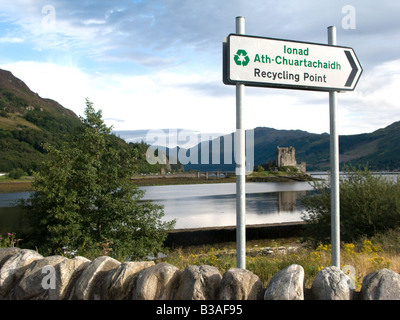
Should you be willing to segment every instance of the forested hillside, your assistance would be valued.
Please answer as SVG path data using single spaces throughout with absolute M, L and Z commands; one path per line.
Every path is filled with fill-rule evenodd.
M 35 170 L 44 158 L 43 143 L 48 142 L 55 145 L 67 140 L 74 130 L 81 125 L 81 121 L 72 111 L 65 108 L 55 101 L 41 98 L 38 94 L 32 92 L 24 82 L 13 76 L 11 72 L 0 69 L 0 172 L 8 172 L 13 169 L 20 168 L 27 172 Z
M 375 131 L 376 132 L 353 135 L 343 135 L 339 136 L 339 159 L 341 165 L 347 164 L 360 165 L 368 164 L 371 170 L 387 170 L 396 171 L 400 170 L 400 120 L 386 127 Z M 276 147 L 293 146 L 296 150 L 296 157 L 297 161 L 306 161 L 308 170 L 325 170 L 329 169 L 330 155 L 330 138 L 329 134 L 314 134 L 298 130 L 278 130 L 267 128 L 255 128 L 255 163 L 260 164 L 269 160 L 274 160 Z
M 7 172 L 19 168 L 29 173 L 37 169 L 46 156 L 43 146 L 46 142 L 58 146 L 62 143 L 70 140 L 75 130 L 82 126 L 81 120 L 75 113 L 52 100 L 41 98 L 38 94 L 31 91 L 23 81 L 13 76 L 11 72 L 0 69 L 0 172 Z M 294 146 L 296 150 L 297 161 L 307 162 L 307 170 L 329 170 L 329 134 L 315 134 L 299 130 L 279 130 L 261 127 L 254 129 L 254 162 L 255 166 L 274 160 L 276 147 Z M 339 136 L 339 142 L 340 164 L 368 164 L 371 170 L 383 170 L 400 171 L 400 120 L 386 127 L 371 133 Z M 149 145 L 142 143 L 127 143 L 118 137 L 110 136 L 110 144 L 114 146 L 129 146 L 138 150 L 137 169 L 139 173 L 160 172 L 163 166 L 166 171 L 172 170 L 169 165 L 150 165 L 146 160 L 146 151 Z M 202 171 L 220 170 L 229 171 L 234 171 L 234 164 L 224 165 L 224 138 L 220 138 L 220 164 L 212 164 L 212 144 L 209 145 L 209 165 L 202 163 L 201 151 L 208 148 L 197 147 L 199 164 L 191 164 L 185 165 L 185 170 L 194 169 Z M 171 168 L 177 170 L 181 169 L 179 164 L 177 168 Z M 229 159 L 235 159 L 232 154 Z
M 32 92 L 23 81 L 13 76 L 11 72 L 0 69 L 0 172 L 9 172 L 15 169 L 21 169 L 29 174 L 38 169 L 47 155 L 43 147 L 43 143 L 49 143 L 57 147 L 63 143 L 71 141 L 74 133 L 82 127 L 81 119 L 72 111 L 62 106 L 57 102 L 50 99 L 41 98 L 37 93 Z M 161 172 L 162 164 L 151 165 L 146 162 L 146 155 L 147 145 L 142 143 L 128 143 L 114 135 L 109 135 L 108 140 L 109 145 L 115 148 L 123 148 L 127 147 L 137 149 L 137 158 L 132 160 L 136 165 L 138 173 Z M 101 109 L 100 105 L 95 108 Z M 86 101 L 82 101 L 83 106 Z
M 257 166 L 275 160 L 275 153 L 277 146 L 284 147 L 294 146 L 296 150 L 296 158 L 298 162 L 307 162 L 307 171 L 324 170 L 329 170 L 330 162 L 330 138 L 329 134 L 315 134 L 299 130 L 278 130 L 271 128 L 258 127 L 254 129 L 254 165 Z M 339 157 L 341 166 L 346 164 L 359 165 L 368 165 L 371 170 L 379 170 L 400 171 L 400 120 L 384 128 L 371 133 L 352 135 L 343 135 L 339 137 Z M 225 138 L 220 138 L 220 152 L 219 150 L 221 164 L 212 164 L 212 144 L 210 143 L 209 148 L 210 152 L 209 159 L 209 164 L 201 164 L 202 155 L 200 151 L 208 149 L 197 146 L 198 154 L 198 164 L 189 164 L 184 166 L 186 170 L 192 169 L 204 171 L 220 170 L 227 171 L 235 171 L 235 165 L 228 164 L 224 164 L 224 144 Z M 227 141 L 233 141 L 232 136 Z

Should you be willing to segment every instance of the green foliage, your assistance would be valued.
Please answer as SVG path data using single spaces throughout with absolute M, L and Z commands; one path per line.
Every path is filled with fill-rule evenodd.
M 341 240 L 347 242 L 351 242 L 359 239 L 364 236 L 368 237 L 387 230 L 393 228 L 400 226 L 400 179 L 387 176 L 374 174 L 366 167 L 362 167 L 356 168 L 351 166 L 345 168 L 345 173 L 340 179 L 340 220 Z M 305 236 L 317 242 L 321 242 L 326 243 L 330 238 L 331 223 L 330 210 L 330 185 L 329 181 L 319 181 L 314 183 L 314 188 L 318 191 L 309 195 L 302 199 L 302 203 L 305 207 L 305 213 L 303 218 L 307 223 Z
M 0 88 L 0 109 L 4 110 L 5 109 L 9 109 L 9 111 L 16 112 L 21 112 L 24 108 L 28 106 L 28 103 L 22 98 L 15 95 L 14 93 L 2 88 Z
M 17 239 L 15 233 L 7 233 L 7 235 L 6 236 L 0 235 L 0 248 L 6 248 L 17 247 L 19 242 L 21 241 L 21 239 Z
M 149 147 L 149 145 L 143 142 L 139 143 L 134 143 L 130 142 L 129 147 L 135 150 L 136 150 L 137 155 L 136 168 L 135 173 L 138 174 L 143 173 L 147 174 L 152 173 L 159 173 L 164 165 L 158 164 L 151 164 L 147 161 L 146 156 L 146 152 Z
M 26 120 L 41 128 L 43 130 L 51 132 L 68 133 L 72 132 L 77 125 L 76 119 L 74 118 L 62 116 L 55 119 L 55 115 L 45 110 L 41 110 L 37 108 L 26 113 L 24 117 Z
M 115 136 L 111 135 L 111 129 L 104 124 L 101 115 L 101 111 L 95 111 L 91 102 L 86 100 L 85 118 L 81 118 L 83 126 L 77 130 L 72 143 L 65 143 L 59 148 L 46 144 L 45 149 L 50 155 L 44 166 L 35 176 L 33 187 L 34 193 L 25 205 L 28 210 L 28 216 L 34 231 L 30 237 L 32 246 L 37 246 L 43 253 L 56 254 L 74 253 L 83 255 L 89 251 L 94 252 L 103 250 L 106 246 L 112 256 L 124 259 L 139 259 L 151 254 L 156 254 L 161 248 L 166 236 L 166 231 L 173 228 L 175 222 L 161 222 L 164 213 L 162 207 L 142 200 L 144 193 L 130 183 L 130 178 L 135 171 L 135 161 L 138 151 L 126 144 L 119 144 Z
M 16 169 L 11 170 L 8 176 L 13 179 L 20 179 L 23 175 L 27 175 L 26 174 L 22 169 L 18 168 Z
M 46 152 L 43 147 L 43 143 L 49 143 L 56 146 L 60 146 L 60 141 L 69 140 L 76 127 L 82 125 L 81 121 L 71 112 L 54 103 L 49 100 L 41 99 L 31 92 L 15 87 L 12 92 L 4 88 L 0 88 L 0 172 L 7 172 L 19 168 L 27 172 L 37 169 L 40 164 L 46 157 Z
M 36 170 L 40 163 L 45 159 L 46 151 L 43 147 L 44 143 L 49 143 L 59 147 L 62 141 L 67 141 L 71 140 L 72 134 L 76 127 L 81 125 L 80 121 L 74 118 L 62 118 L 50 117 L 44 110 L 43 114 L 45 121 L 35 123 L 43 126 L 41 130 L 37 130 L 28 128 L 19 128 L 12 130 L 0 129 L 0 171 L 10 171 L 19 167 L 25 171 Z M 34 113 L 35 111 L 29 112 Z

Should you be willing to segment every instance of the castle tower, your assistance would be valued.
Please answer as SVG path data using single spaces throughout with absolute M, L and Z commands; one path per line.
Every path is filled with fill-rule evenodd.
M 289 166 L 296 166 L 297 164 L 295 156 L 295 148 L 291 146 L 289 147 L 280 147 L 278 146 L 275 154 L 275 158 L 276 164 L 278 167 Z
M 290 166 L 298 168 L 298 170 L 305 173 L 306 171 L 306 164 L 305 162 L 297 163 L 295 156 L 295 148 L 291 146 L 289 147 L 280 147 L 278 146 L 275 153 L 275 163 L 277 167 L 281 167 Z

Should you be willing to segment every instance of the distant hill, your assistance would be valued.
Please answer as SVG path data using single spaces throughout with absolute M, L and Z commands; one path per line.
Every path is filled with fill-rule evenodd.
M 329 134 L 314 134 L 299 130 L 278 130 L 270 128 L 259 127 L 254 129 L 254 162 L 255 166 L 275 160 L 275 151 L 277 146 L 286 147 L 293 146 L 296 150 L 296 158 L 298 162 L 302 161 L 307 162 L 307 171 L 324 170 L 328 170 L 330 165 L 330 138 Z M 400 171 L 400 120 L 384 128 L 371 133 L 352 135 L 343 135 L 339 137 L 339 157 L 341 165 L 346 164 L 361 165 L 368 164 L 371 170 L 383 170 Z M 193 169 L 203 171 L 219 170 L 234 171 L 235 165 L 222 165 L 204 164 L 200 165 L 186 164 L 185 170 Z M 220 155 L 221 163 L 224 163 L 223 156 L 223 143 L 224 139 L 220 139 L 221 146 L 219 151 Z M 198 153 L 198 162 L 201 163 L 201 150 L 205 150 L 200 145 L 197 147 Z M 209 148 L 210 152 L 209 159 L 209 163 L 212 163 L 211 158 L 212 146 L 210 142 Z
M 57 145 L 61 142 L 67 140 L 76 127 L 83 125 L 74 112 L 65 108 L 54 100 L 41 98 L 37 93 L 32 92 L 26 84 L 21 80 L 15 77 L 11 72 L 0 69 L 0 172 L 8 172 L 16 168 L 21 168 L 25 171 L 35 170 L 45 157 L 42 145 L 45 141 Z
M 13 76 L 11 72 L 0 69 L 0 172 L 8 172 L 19 167 L 28 172 L 36 169 L 46 156 L 42 147 L 43 143 L 48 142 L 56 146 L 72 137 L 74 130 L 82 124 L 76 114 L 53 100 L 41 98 L 37 93 L 32 92 L 23 81 Z M 274 160 L 276 147 L 294 146 L 296 150 L 296 160 L 307 162 L 307 171 L 329 169 L 329 134 L 315 134 L 299 130 L 278 130 L 271 128 L 258 127 L 254 129 L 254 165 L 258 165 Z M 355 165 L 368 163 L 371 170 L 400 170 L 400 120 L 375 132 L 355 135 L 344 135 L 339 137 L 340 164 L 351 163 Z M 224 139 L 220 139 L 220 150 L 216 150 L 220 158 L 221 165 L 205 164 L 200 165 L 192 164 L 184 165 L 185 171 L 192 169 L 203 171 L 219 170 L 234 171 L 235 165 L 224 165 Z M 145 155 L 147 145 L 139 143 L 129 145 L 139 150 L 138 172 L 149 172 L 160 170 L 160 166 L 151 166 L 146 162 Z M 201 142 L 209 144 L 209 162 L 212 163 L 212 142 Z M 202 163 L 202 157 L 201 150 L 207 150 L 198 145 L 198 162 Z M 113 143 L 125 145 L 125 141 L 115 136 Z M 170 153 L 176 154 L 177 151 L 172 149 Z M 230 158 L 234 159 L 231 153 Z
M 37 169 L 46 158 L 46 154 L 43 148 L 43 143 L 49 143 L 57 147 L 73 138 L 77 129 L 83 125 L 78 116 L 72 111 L 64 107 L 54 100 L 41 98 L 37 93 L 32 92 L 26 84 L 8 71 L 0 69 L 0 172 L 8 172 L 20 168 L 29 173 Z M 156 164 L 152 165 L 147 162 L 146 157 L 147 145 L 143 143 L 129 143 L 114 134 L 109 136 L 108 143 L 115 148 L 133 148 L 137 150 L 137 159 L 134 159 L 138 173 L 147 173 L 177 170 L 182 170 L 180 165 L 173 166 Z

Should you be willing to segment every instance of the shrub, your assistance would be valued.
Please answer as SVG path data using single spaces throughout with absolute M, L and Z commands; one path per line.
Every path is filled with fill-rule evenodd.
M 91 102 L 87 99 L 85 112 L 86 118 L 82 118 L 83 128 L 78 128 L 73 140 L 64 144 L 60 148 L 50 145 L 44 146 L 49 153 L 47 160 L 36 174 L 32 187 L 33 192 L 28 200 L 23 203 L 32 231 L 28 240 L 31 247 L 37 247 L 45 254 L 56 254 L 83 255 L 90 251 L 90 255 L 109 254 L 113 257 L 121 257 L 132 260 L 144 258 L 151 254 L 155 255 L 160 252 L 168 230 L 173 229 L 175 221 L 163 222 L 162 218 L 164 214 L 163 207 L 143 200 L 144 192 L 131 183 L 130 179 L 134 173 L 137 155 L 135 151 L 124 144 L 120 146 L 113 146 L 111 142 L 112 136 L 111 129 L 105 125 L 100 111 L 95 111 Z
M 375 174 L 367 169 L 367 167 L 357 168 L 351 166 L 345 168 L 345 174 L 340 177 L 340 220 L 341 240 L 348 242 L 356 241 L 363 236 L 368 237 L 395 227 L 400 226 L 400 180 L 396 177 L 394 180 L 392 177 Z M 331 223 L 330 210 L 330 184 L 329 179 L 326 181 L 320 181 L 314 182 L 315 193 L 311 193 L 302 199 L 302 203 L 305 208 L 302 218 L 307 222 L 305 230 L 305 237 L 316 242 L 328 242 L 330 238 Z
M 8 176 L 13 179 L 20 179 L 23 175 L 27 175 L 26 174 L 21 168 L 19 168 L 11 170 Z
M 17 239 L 15 235 L 15 233 L 7 233 L 7 236 L 4 236 L 0 235 L 0 248 L 7 248 L 16 247 L 21 239 Z
M 257 166 L 255 169 L 256 172 L 263 172 L 266 170 L 262 167 L 264 166 L 259 165 L 261 166 Z

